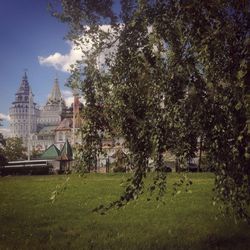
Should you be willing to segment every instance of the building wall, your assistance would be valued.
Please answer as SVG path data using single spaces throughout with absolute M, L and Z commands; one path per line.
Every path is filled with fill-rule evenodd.
M 44 151 L 45 150 L 51 145 L 55 142 L 54 141 L 53 139 L 42 140 L 36 139 L 32 139 L 31 142 L 31 148 L 35 149 L 36 150 Z
M 24 143 L 26 144 L 29 132 L 29 112 L 28 103 L 26 102 L 19 102 L 17 103 L 13 103 L 11 108 L 10 109 L 9 113 L 10 117 L 10 125 L 11 137 L 18 137 L 22 138 Z M 30 118 L 30 132 L 32 133 L 36 132 L 37 128 L 37 121 L 38 111 L 33 102 L 30 113 L 31 113 Z
M 40 114 L 37 120 L 38 124 L 42 126 L 51 125 L 57 125 L 59 124 L 61 120 L 62 108 L 60 105 L 53 105 L 53 107 L 51 107 L 45 106 L 40 112 Z
M 72 130 L 59 130 L 61 131 L 56 131 L 55 136 L 55 144 L 59 149 L 63 149 L 62 148 L 66 140 L 68 140 L 70 144 L 72 141 Z
M 36 107 L 36 103 L 34 103 L 33 99 L 33 95 L 30 88 L 27 76 L 25 71 L 24 77 L 23 75 L 20 86 L 15 95 L 15 100 L 13 101 L 11 106 L 9 110 L 10 120 L 10 125 L 11 137 L 17 137 L 22 138 L 25 146 L 27 145 L 27 141 L 29 133 L 29 128 L 31 133 L 36 131 L 37 129 L 37 124 L 38 108 Z M 30 128 L 29 126 L 30 123 Z

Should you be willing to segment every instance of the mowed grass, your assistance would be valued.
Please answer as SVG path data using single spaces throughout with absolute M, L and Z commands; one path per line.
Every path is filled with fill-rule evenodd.
M 92 209 L 101 204 L 107 204 L 119 197 L 122 191 L 121 181 L 126 179 L 129 175 L 115 174 L 89 174 L 84 177 L 79 177 L 75 175 L 71 175 L 65 191 L 59 195 L 53 205 L 49 199 L 57 184 L 62 184 L 67 176 L 29 176 L 7 177 L 0 178 L 0 249 L 241 249 L 250 249 L 250 227 L 244 223 L 235 224 L 231 217 L 215 219 L 218 211 L 212 204 L 212 191 L 214 179 L 213 174 L 189 174 L 193 182 L 190 193 L 182 192 L 172 197 L 172 184 L 179 179 L 178 174 L 169 174 L 168 179 L 169 193 L 164 197 L 165 205 L 154 200 L 147 201 L 148 195 L 144 195 L 138 200 L 130 203 L 122 209 L 114 209 L 103 215 L 92 212 Z

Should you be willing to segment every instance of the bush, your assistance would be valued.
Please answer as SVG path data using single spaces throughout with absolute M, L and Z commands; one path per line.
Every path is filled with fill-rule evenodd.
M 126 171 L 126 167 L 125 167 L 121 165 L 117 166 L 117 165 L 113 168 L 113 172 L 117 173 L 115 172 L 121 172 L 125 173 Z

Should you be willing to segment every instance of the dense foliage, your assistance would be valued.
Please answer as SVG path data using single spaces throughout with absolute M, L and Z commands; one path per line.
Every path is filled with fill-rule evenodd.
M 2 133 L 0 133 L 0 166 L 2 166 L 6 164 L 7 160 L 4 154 L 4 149 L 3 149 L 6 144 L 4 137 Z M 2 126 L 1 121 L 2 123 L 2 119 L 0 117 L 0 126 Z
M 27 158 L 26 154 L 24 152 L 26 151 L 24 147 L 23 146 L 22 139 L 20 138 L 14 137 L 12 138 L 7 138 L 6 140 L 6 144 L 3 148 L 3 151 L 4 155 L 8 161 L 23 160 Z
M 249 57 L 250 37 L 249 30 L 250 2 L 242 0 L 218 0 L 204 1 L 192 0 L 188 1 L 174 0 L 157 1 L 143 0 L 121 0 L 113 5 L 113 1 L 61 0 L 61 6 L 53 5 L 52 13 L 63 21 L 69 23 L 71 28 L 68 37 L 82 49 L 83 57 L 73 68 L 69 84 L 73 87 L 79 89 L 86 101 L 82 134 L 85 143 L 81 149 L 84 165 L 94 164 L 101 149 L 101 139 L 104 131 L 123 136 L 131 153 L 131 163 L 134 169 L 134 175 L 121 198 L 111 205 L 119 206 L 136 197 L 143 191 L 143 180 L 146 175 L 150 157 L 157 163 L 158 175 L 151 187 L 152 191 L 159 188 L 159 193 L 164 194 L 166 187 L 166 176 L 161 170 L 163 166 L 163 153 L 167 150 L 175 154 L 180 164 L 194 156 L 197 151 L 197 140 L 201 138 L 210 163 L 215 169 L 215 200 L 221 201 L 223 206 L 234 211 L 237 217 L 249 219 L 246 209 L 250 201 L 250 173 L 249 130 L 247 126 L 247 111 L 249 103 Z

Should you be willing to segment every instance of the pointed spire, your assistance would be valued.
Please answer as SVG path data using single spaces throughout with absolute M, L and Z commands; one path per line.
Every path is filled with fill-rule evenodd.
M 27 69 L 24 69 L 24 74 L 23 79 L 26 80 L 27 80 Z
M 72 148 L 68 140 L 69 139 L 67 139 L 63 146 L 63 147 L 60 154 L 60 160 L 72 160 L 73 156 L 73 153 Z
M 59 86 L 58 80 L 56 77 L 54 83 L 51 94 L 49 98 L 51 101 L 59 101 L 63 98 L 62 97 Z
M 18 92 L 17 90 L 17 94 L 25 94 L 29 95 L 29 88 L 30 88 L 27 75 L 26 70 L 24 73 L 24 77 L 23 75 L 22 79 Z

